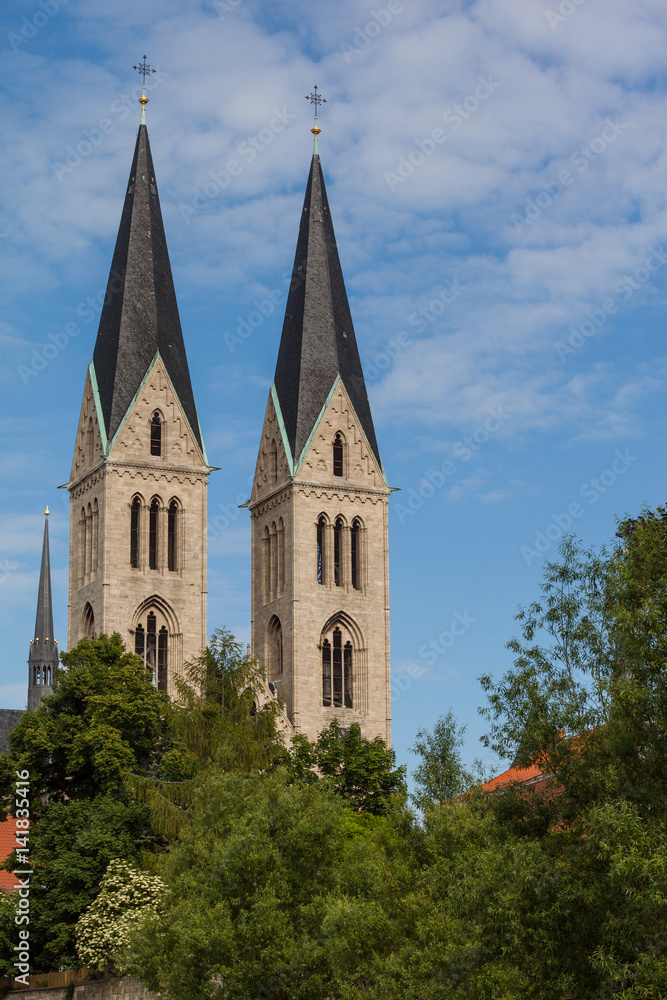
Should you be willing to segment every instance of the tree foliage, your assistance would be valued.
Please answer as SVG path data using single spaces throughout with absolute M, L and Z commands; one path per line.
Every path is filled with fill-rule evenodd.
M 413 773 L 416 789 L 411 797 L 417 808 L 423 811 L 445 803 L 463 794 L 476 784 L 485 780 L 485 771 L 480 761 L 476 760 L 470 772 L 464 765 L 461 753 L 466 727 L 458 725 L 452 710 L 439 718 L 432 731 L 423 729 L 418 732 L 410 752 L 420 757 L 421 761 Z

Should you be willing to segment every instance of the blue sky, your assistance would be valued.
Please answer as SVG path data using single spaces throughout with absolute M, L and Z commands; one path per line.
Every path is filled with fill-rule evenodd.
M 304 98 L 316 82 L 328 101 L 321 114 L 320 152 L 381 452 L 393 494 L 390 518 L 394 742 L 400 763 L 414 763 L 408 751 L 416 733 L 450 708 L 468 727 L 466 755 L 495 763 L 481 745 L 479 674 L 506 670 L 517 605 L 535 598 L 543 564 L 568 526 L 591 545 L 613 537 L 616 516 L 666 501 L 664 304 L 667 293 L 667 156 L 665 152 L 667 9 L 660 0 L 380 0 L 376 6 L 348 0 L 331 5 L 257 0 L 4 0 L 0 41 L 2 149 L 0 198 L 1 320 L 0 622 L 2 627 L 1 706 L 22 707 L 36 596 L 44 505 L 50 504 L 57 639 L 66 644 L 68 499 L 57 487 L 68 479 L 85 374 L 92 350 L 139 119 L 136 64 L 145 52 L 158 71 L 151 81 L 148 124 L 194 389 L 213 474 L 209 494 L 209 560 L 209 631 L 223 623 L 249 641 L 249 515 L 237 507 L 248 495 L 279 338 L 311 150 L 310 109 Z

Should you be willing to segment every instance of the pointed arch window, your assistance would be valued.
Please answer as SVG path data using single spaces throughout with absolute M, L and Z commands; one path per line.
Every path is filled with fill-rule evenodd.
M 317 582 L 320 586 L 325 584 L 325 558 L 324 554 L 325 546 L 326 522 L 325 516 L 320 516 L 317 522 L 317 539 L 316 543 L 317 547 L 316 553 L 317 561 Z
M 342 477 L 344 473 L 344 445 L 342 435 L 338 432 L 335 436 L 333 444 L 333 474 L 338 477 Z
M 361 543 L 361 526 L 359 520 L 355 519 L 352 524 L 350 539 L 351 573 L 351 581 L 353 589 L 357 590 L 361 589 L 360 557 Z
M 332 667 L 331 646 L 328 639 L 325 639 L 322 645 L 322 667 L 323 689 L 323 706 L 330 707 L 332 703 L 331 669 Z
M 79 523 L 79 541 L 78 562 L 79 586 L 83 585 L 86 569 L 86 514 L 85 507 L 81 508 Z
M 157 686 L 159 690 L 167 691 L 167 674 L 168 635 L 166 627 L 162 626 L 159 631 L 157 642 Z
M 270 599 L 270 541 L 269 528 L 265 524 L 262 540 L 262 578 L 263 600 L 266 604 Z
M 159 411 L 156 410 L 153 414 L 150 426 L 150 454 L 153 456 L 161 456 L 162 452 L 162 420 Z
M 269 622 L 267 630 L 266 658 L 267 674 L 269 680 L 274 680 L 280 677 L 283 673 L 283 633 L 280 620 L 277 616 L 273 615 Z
M 179 506 L 176 500 L 172 499 L 169 505 L 167 516 L 167 548 L 168 570 L 174 572 L 179 569 L 178 562 L 178 524 Z
M 154 570 L 158 568 L 159 522 L 160 502 L 156 497 L 151 502 L 149 513 L 149 569 Z
M 146 637 L 144 628 L 140 623 L 135 630 L 135 655 L 139 656 L 143 660 L 145 656 Z
M 130 566 L 137 569 L 139 565 L 140 539 L 140 529 L 141 501 L 139 497 L 135 496 L 132 501 L 130 515 Z
M 336 519 L 334 526 L 334 582 L 336 586 L 342 586 L 342 569 L 341 565 L 342 549 L 343 521 L 340 517 Z
M 92 517 L 91 526 L 92 542 L 91 565 L 92 570 L 96 572 L 98 565 L 99 537 L 99 508 L 97 498 L 94 498 L 92 505 Z
M 83 620 L 83 636 L 89 638 L 96 638 L 95 629 L 95 619 L 93 610 L 91 605 L 88 601 L 84 607 Z
M 148 613 L 146 631 L 146 666 L 150 673 L 154 684 L 156 683 L 156 663 L 157 641 L 157 621 L 155 613 L 152 611 Z

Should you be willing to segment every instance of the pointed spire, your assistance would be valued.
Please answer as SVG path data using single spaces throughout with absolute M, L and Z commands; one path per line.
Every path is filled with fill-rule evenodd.
M 297 463 L 338 375 L 345 386 L 367 439 L 379 463 L 379 453 L 330 213 L 319 155 L 314 152 L 306 191 L 274 382 L 293 458 Z
M 48 521 L 49 511 L 47 506 L 44 533 L 34 638 L 30 641 L 28 691 L 28 708 L 32 710 L 38 708 L 43 697 L 52 694 L 52 685 L 58 666 L 59 659 L 58 646 L 53 635 L 53 613 L 51 583 Z
M 93 357 L 93 362 L 107 438 L 112 441 L 155 355 L 159 351 L 198 444 L 202 447 L 201 437 L 176 298 L 146 125 L 141 123 L 139 130 Z
M 45 519 L 42 554 L 36 618 L 34 640 L 53 640 L 53 618 L 51 584 L 48 521 L 48 506 L 45 512 Z

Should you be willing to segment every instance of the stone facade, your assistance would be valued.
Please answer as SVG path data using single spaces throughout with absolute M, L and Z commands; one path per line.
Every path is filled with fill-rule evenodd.
M 119 632 L 129 650 L 139 652 L 156 675 L 158 686 L 175 695 L 174 677 L 182 671 L 183 663 L 199 654 L 206 644 L 206 539 L 208 463 L 190 427 L 162 360 L 158 353 L 112 442 L 107 442 L 97 401 L 94 366 L 90 367 L 86 380 L 70 481 L 71 516 L 70 520 L 69 649 L 85 636 Z M 151 454 L 151 422 L 159 418 L 160 454 Z M 162 646 L 161 629 L 166 637 L 166 664 Z
M 388 538 L 387 514 L 389 493 L 382 470 L 366 440 L 342 381 L 338 379 L 296 470 L 291 468 L 291 459 L 283 437 L 275 392 L 269 397 L 250 505 L 252 520 L 252 653 L 266 668 L 268 680 L 274 682 L 295 730 L 313 739 L 335 717 L 343 728 L 357 721 L 365 738 L 379 736 L 390 744 L 390 692 Z M 323 646 L 327 640 L 333 657 L 334 629 L 339 628 L 341 648 L 350 643 L 351 681 L 339 704 L 327 705 L 323 683 Z M 334 475 L 333 446 L 337 434 L 342 443 L 343 475 Z M 356 528 L 354 573 L 352 557 L 352 528 Z M 335 560 L 335 530 L 339 533 Z

